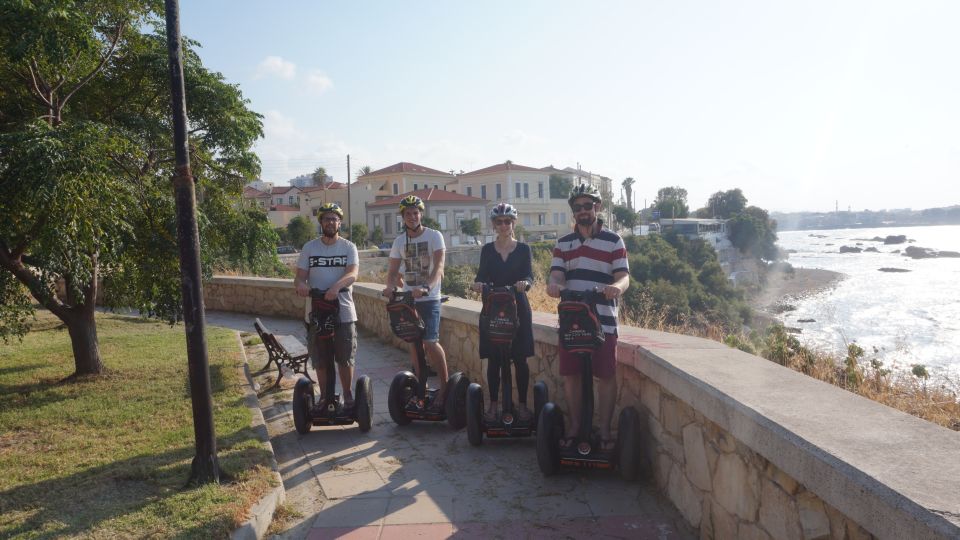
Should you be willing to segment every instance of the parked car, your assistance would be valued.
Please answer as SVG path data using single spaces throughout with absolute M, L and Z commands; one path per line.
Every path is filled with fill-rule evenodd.
M 298 253 L 298 250 L 292 246 L 286 245 L 282 246 L 277 246 L 277 254 L 293 254 Z

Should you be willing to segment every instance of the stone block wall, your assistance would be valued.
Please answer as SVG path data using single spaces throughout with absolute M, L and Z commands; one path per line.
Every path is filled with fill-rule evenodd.
M 646 479 L 655 483 L 705 539 L 749 538 L 780 539 L 960 538 L 960 435 L 820 382 L 773 363 L 707 340 L 622 326 L 618 349 L 618 406 L 636 405 L 643 420 Z M 453 298 L 444 307 L 440 334 L 452 371 L 463 371 L 485 386 L 485 370 L 477 354 L 479 302 Z M 557 369 L 556 315 L 534 313 L 535 358 L 529 359 L 532 379 L 546 381 L 552 399 L 563 403 L 562 382 Z M 205 285 L 205 297 L 216 293 L 222 306 L 244 306 L 243 312 L 302 317 L 303 301 L 292 303 L 231 290 L 242 285 L 235 277 L 218 289 Z M 390 331 L 380 285 L 356 284 L 353 291 L 361 325 L 384 340 L 405 347 Z M 244 285 L 278 294 L 276 281 L 286 281 L 285 289 L 293 295 L 291 280 L 257 280 Z

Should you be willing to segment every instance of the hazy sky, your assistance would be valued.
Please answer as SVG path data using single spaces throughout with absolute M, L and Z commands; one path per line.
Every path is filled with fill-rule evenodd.
M 182 33 L 200 42 L 203 62 L 240 87 L 253 109 L 264 115 L 266 137 L 255 146 L 263 162 L 263 178 L 281 184 L 322 164 L 338 180 L 344 180 L 348 152 L 354 172 L 366 164 L 376 169 L 403 160 L 443 170 L 469 171 L 505 161 L 532 166 L 580 166 L 614 179 L 635 178 L 638 203 L 651 202 L 660 186 L 686 187 L 691 208 L 701 207 L 713 192 L 740 187 L 752 204 L 776 211 L 850 209 L 919 208 L 960 204 L 960 2 L 823 1 L 787 2 L 752 1 L 572 2 L 563 1 L 403 2 L 329 2 L 182 0 Z

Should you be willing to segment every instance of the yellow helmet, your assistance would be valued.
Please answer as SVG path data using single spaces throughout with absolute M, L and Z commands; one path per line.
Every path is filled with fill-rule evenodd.
M 425 212 L 425 206 L 421 198 L 414 195 L 409 195 L 401 200 L 399 204 L 399 213 L 402 213 L 405 209 L 414 207 L 418 208 L 421 212 Z
M 322 216 L 326 213 L 332 212 L 338 215 L 341 220 L 344 218 L 344 214 L 341 208 L 338 204 L 334 203 L 325 203 L 318 208 L 317 213 L 317 218 L 319 222 L 322 218 Z

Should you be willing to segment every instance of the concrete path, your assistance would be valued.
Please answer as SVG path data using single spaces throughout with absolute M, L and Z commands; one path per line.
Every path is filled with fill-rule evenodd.
M 294 429 L 289 404 L 293 379 L 284 378 L 281 388 L 259 397 L 286 490 L 287 504 L 300 515 L 285 522 L 286 530 L 274 537 L 279 539 L 372 538 L 588 538 L 673 539 L 696 537 L 673 507 L 645 482 L 626 483 L 615 473 L 566 473 L 544 479 L 537 466 L 534 438 L 485 441 L 479 448 L 469 445 L 465 429 L 454 433 L 446 423 L 415 422 L 400 428 L 389 418 L 386 401 L 389 385 L 396 372 L 409 366 L 407 354 L 361 331 L 357 360 L 357 374 L 372 377 L 375 415 L 373 429 L 364 435 L 356 426 L 317 428 L 302 437 Z M 253 316 L 207 311 L 207 323 L 252 332 Z M 275 332 L 293 334 L 305 340 L 303 324 L 294 320 L 260 318 Z M 253 371 L 265 363 L 265 353 L 247 355 Z M 271 384 L 274 371 L 259 375 L 264 386 Z

